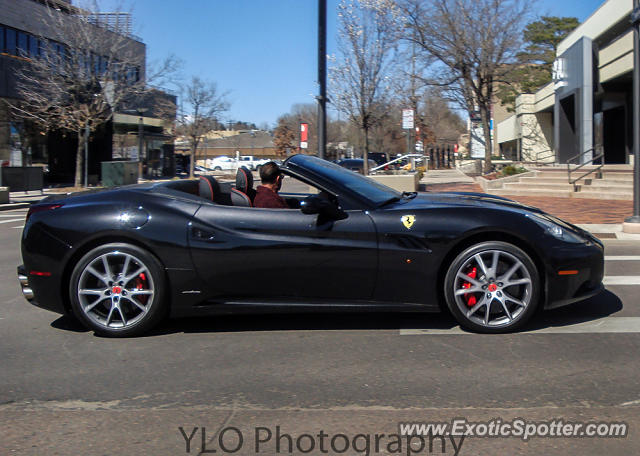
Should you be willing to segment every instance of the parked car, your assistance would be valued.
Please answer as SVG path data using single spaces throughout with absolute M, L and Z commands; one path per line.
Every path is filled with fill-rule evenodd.
M 368 155 L 368 159 L 373 160 L 376 162 L 376 166 L 380 166 L 388 162 L 391 158 L 388 157 L 386 153 L 378 152 L 369 152 Z
M 497 196 L 478 193 L 402 193 L 314 156 L 296 155 L 286 160 L 281 169 L 285 176 L 315 187 L 318 193 L 282 195 L 299 201 L 300 209 L 253 209 L 249 195 L 253 180 L 242 172 L 234 186 L 217 182 L 213 176 L 143 184 L 75 194 L 50 196 L 29 207 L 21 242 L 23 265 L 18 267 L 18 276 L 25 298 L 40 307 L 60 313 L 73 313 L 85 326 L 100 334 L 116 337 L 138 335 L 154 327 L 165 315 L 180 316 L 256 311 L 367 310 L 429 312 L 447 309 L 465 329 L 491 333 L 512 331 L 523 326 L 539 308 L 554 308 L 591 297 L 601 291 L 604 268 L 603 243 L 586 231 L 537 209 Z
M 253 171 L 259 171 L 262 166 L 272 160 L 266 159 L 260 159 L 253 156 L 239 156 L 239 166 L 245 166 L 249 169 Z
M 364 159 L 345 159 L 338 161 L 338 165 L 340 166 L 361 174 L 364 174 Z M 368 163 L 369 170 L 371 170 L 379 165 L 373 160 L 369 158 Z
M 211 169 L 215 171 L 236 171 L 239 166 L 238 162 L 235 158 L 231 158 L 226 156 L 221 156 L 213 159 L 209 159 L 205 162 L 207 163 L 207 168 Z

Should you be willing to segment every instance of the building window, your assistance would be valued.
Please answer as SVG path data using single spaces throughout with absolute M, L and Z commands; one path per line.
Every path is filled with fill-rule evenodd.
M 17 38 L 16 34 L 16 30 L 8 28 L 6 28 L 6 35 L 5 50 L 8 54 L 17 55 L 16 50 L 16 42 Z
M 35 58 L 39 56 L 39 40 L 35 37 L 30 35 L 29 40 L 29 50 L 30 56 Z
M 0 26 L 0 52 L 4 52 L 5 46 L 5 28 L 2 26 Z
M 18 55 L 22 57 L 28 57 L 29 53 L 28 39 L 28 35 L 26 33 L 22 32 L 18 32 L 18 38 L 17 55 Z

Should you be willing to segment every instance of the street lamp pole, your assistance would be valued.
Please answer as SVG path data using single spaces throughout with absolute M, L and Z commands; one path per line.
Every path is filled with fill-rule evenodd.
M 633 216 L 626 219 L 623 228 L 624 231 L 629 232 L 640 233 L 640 45 L 639 41 L 640 37 L 640 0 L 634 0 L 634 8 L 631 15 L 631 19 L 633 26 L 633 41 L 634 45 L 633 52 L 634 65 L 633 72 L 633 129 L 634 173 L 634 191 Z
M 90 128 L 88 122 L 85 127 L 84 150 L 84 186 L 88 188 L 88 144 L 90 132 Z
M 139 116 L 138 129 L 138 151 L 139 171 L 139 175 L 141 178 L 142 174 L 143 153 L 144 145 L 144 120 L 143 116 L 147 109 L 145 108 L 137 108 L 136 110 Z
M 323 160 L 326 156 L 326 64 L 326 26 L 327 4 L 326 0 L 318 0 L 318 81 L 319 85 L 318 108 L 318 156 Z

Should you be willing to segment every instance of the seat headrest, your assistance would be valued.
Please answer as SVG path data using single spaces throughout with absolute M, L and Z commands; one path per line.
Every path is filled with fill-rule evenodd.
M 252 207 L 251 198 L 243 192 L 233 187 L 230 194 L 231 200 L 233 206 L 248 207 Z
M 244 166 L 238 168 L 236 175 L 236 188 L 244 193 L 248 193 L 248 190 L 253 189 L 253 176 L 250 170 Z
M 206 175 L 204 176 L 200 176 L 198 188 L 200 196 L 209 200 L 214 201 L 216 197 L 220 192 L 220 188 L 218 183 L 216 179 L 211 176 Z

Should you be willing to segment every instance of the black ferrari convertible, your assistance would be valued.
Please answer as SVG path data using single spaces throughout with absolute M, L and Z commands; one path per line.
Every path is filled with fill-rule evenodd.
M 478 193 L 401 193 L 337 165 L 311 156 L 295 155 L 280 167 L 287 180 L 296 180 L 308 193 L 282 194 L 295 209 L 267 209 L 251 207 L 255 193 L 252 174 L 240 168 L 235 184 L 217 182 L 213 177 L 144 184 L 46 198 L 30 208 L 22 237 L 23 265 L 17 269 L 24 296 L 35 305 L 60 313 L 73 313 L 85 326 L 105 336 L 141 335 L 164 317 L 254 311 L 281 311 L 322 310 L 449 311 L 465 329 L 483 332 L 506 332 L 519 328 L 540 308 L 557 307 L 590 297 L 602 290 L 603 266 L 603 244 L 589 233 L 541 211 L 504 198 Z

